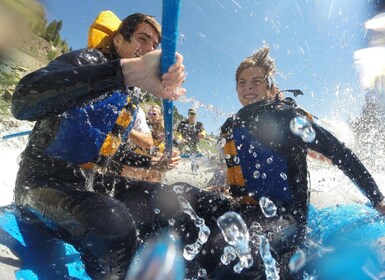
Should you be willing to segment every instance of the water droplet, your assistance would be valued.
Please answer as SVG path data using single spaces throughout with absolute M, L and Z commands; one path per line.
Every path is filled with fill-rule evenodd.
M 226 265 L 230 264 L 230 262 L 236 259 L 236 253 L 234 247 L 230 246 L 226 246 L 224 249 L 224 251 L 221 257 L 221 262 Z
M 287 180 L 287 176 L 283 171 L 282 173 L 281 171 L 280 176 L 283 180 Z
M 290 124 L 290 128 L 293 134 L 297 135 L 297 136 L 301 137 L 304 142 L 309 143 L 313 142 L 315 140 L 316 134 L 312 126 L 312 124 L 310 120 L 306 117 L 302 116 L 298 116 L 291 120 Z
M 269 218 L 275 216 L 277 212 L 277 208 L 273 202 L 269 199 L 266 197 L 261 197 L 259 201 L 259 204 L 264 215 Z
M 169 219 L 168 222 L 170 226 L 174 226 L 175 224 L 175 219 Z
M 269 164 L 271 164 L 273 161 L 273 157 L 268 157 L 270 158 L 267 158 L 266 162 Z
M 253 174 L 253 176 L 256 180 L 257 179 L 260 177 L 260 173 L 257 169 Z
M 155 210 L 154 208 L 154 213 L 156 214 L 160 214 L 160 210 L 156 208 Z
M 173 189 L 175 193 L 180 194 L 184 192 L 184 186 L 180 185 L 177 185 L 173 186 Z
M 245 223 L 239 214 L 235 212 L 228 212 L 218 218 L 217 223 L 227 243 L 228 243 L 234 247 L 236 253 L 240 260 L 233 268 L 236 273 L 241 272 L 245 268 L 249 268 L 253 263 L 253 261 L 248 244 L 249 242 L 249 233 L 247 227 Z
M 183 256 L 185 259 L 190 261 L 191 260 L 195 258 L 195 257 L 199 252 L 199 245 L 198 247 L 195 243 L 193 244 L 189 244 L 184 247 Z
M 288 265 L 291 272 L 297 272 L 305 265 L 306 261 L 306 257 L 305 253 L 301 250 L 299 250 L 291 257 Z
M 236 156 L 235 155 L 234 160 L 235 164 L 239 164 L 240 162 L 240 158 Z
M 207 272 L 204 268 L 200 268 L 198 271 L 198 278 L 201 278 L 207 276 Z

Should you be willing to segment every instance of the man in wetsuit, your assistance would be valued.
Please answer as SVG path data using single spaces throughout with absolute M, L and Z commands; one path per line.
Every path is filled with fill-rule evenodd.
M 176 54 L 176 63 L 163 75 L 159 76 L 160 51 L 155 50 L 160 42 L 160 26 L 153 17 L 138 13 L 125 18 L 110 38 L 112 44 L 106 48 L 77 50 L 63 55 L 50 63 L 45 67 L 26 76 L 19 82 L 12 99 L 12 113 L 18 119 L 36 121 L 27 147 L 23 152 L 15 188 L 15 203 L 26 211 L 34 213 L 50 226 L 54 228 L 65 241 L 74 245 L 80 252 L 88 274 L 94 279 L 123 279 L 137 244 L 136 236 L 137 232 L 130 213 L 122 203 L 113 197 L 115 192 L 115 184 L 122 188 L 128 184 L 129 180 L 118 176 L 109 176 L 106 170 L 119 169 L 130 160 L 117 155 L 118 146 L 127 139 L 136 115 L 138 87 L 159 97 L 174 100 L 185 93 L 185 89 L 179 87 L 185 79 L 182 55 Z
M 199 148 L 198 145 L 200 140 L 206 136 L 206 132 L 202 123 L 196 120 L 196 111 L 193 107 L 188 110 L 188 118 L 184 120 L 179 123 L 176 131 L 180 144 L 181 148 L 187 146 L 190 152 L 199 152 Z

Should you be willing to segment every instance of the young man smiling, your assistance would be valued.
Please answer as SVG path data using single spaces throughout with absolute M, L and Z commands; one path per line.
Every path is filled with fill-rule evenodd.
M 34 213 L 43 220 L 55 225 L 56 232 L 67 242 L 74 245 L 80 252 L 87 272 L 93 279 L 123 279 L 137 245 L 137 231 L 130 212 L 115 194 L 124 190 L 131 183 L 125 178 L 105 173 L 110 168 L 122 168 L 122 160 L 117 154 L 118 148 L 129 136 L 135 117 L 138 104 L 138 88 L 160 97 L 174 100 L 185 93 L 185 89 L 180 87 L 185 78 L 183 60 L 181 54 L 176 54 L 176 63 L 170 67 L 167 73 L 159 75 L 161 51 L 156 49 L 160 41 L 160 26 L 153 17 L 138 13 L 129 16 L 123 20 L 111 39 L 112 44 L 99 49 L 84 49 L 73 51 L 57 58 L 45 67 L 26 76 L 19 82 L 12 100 L 12 113 L 16 118 L 36 122 L 27 147 L 23 152 L 15 188 L 15 203 L 23 209 Z

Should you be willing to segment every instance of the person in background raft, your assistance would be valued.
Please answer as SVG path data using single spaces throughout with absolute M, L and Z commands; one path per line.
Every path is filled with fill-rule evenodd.
M 203 122 L 196 121 L 196 111 L 193 107 L 188 110 L 188 118 L 181 121 L 178 125 L 176 130 L 177 134 L 176 141 L 179 145 L 182 151 L 186 145 L 190 152 L 199 152 L 199 148 L 198 146 L 200 139 L 205 138 L 206 132 L 202 123 Z
M 227 183 L 229 187 L 229 195 L 244 205 L 258 205 L 261 198 L 265 197 L 271 200 L 278 208 L 277 215 L 284 217 L 289 215 L 295 219 L 298 231 L 297 245 L 304 236 L 307 219 L 309 200 L 309 187 L 306 157 L 309 150 L 314 151 L 324 156 L 345 173 L 367 197 L 375 209 L 384 215 L 385 211 L 384 197 L 371 175 L 354 153 L 325 129 L 314 122 L 311 115 L 297 106 L 292 98 L 285 99 L 278 95 L 272 78 L 275 71 L 275 62 L 269 55 L 269 48 L 266 45 L 240 63 L 236 71 L 236 88 L 239 100 L 243 107 L 232 117 L 228 118 L 221 128 L 222 134 L 226 142 L 224 148 L 224 155 L 227 167 Z M 292 244 L 294 250 L 296 244 Z
M 163 120 L 163 115 L 162 108 L 158 105 L 153 105 L 149 107 L 147 115 L 147 123 L 150 128 L 153 137 L 154 143 L 154 147 L 152 152 L 155 154 L 158 153 L 163 153 L 165 145 L 164 141 L 165 137 L 165 134 Z
M 133 124 L 137 112 L 138 87 L 159 97 L 174 100 L 185 93 L 185 89 L 180 87 L 185 78 L 183 60 L 181 54 L 176 54 L 176 63 L 163 75 L 159 75 L 161 50 L 155 50 L 160 42 L 160 24 L 151 16 L 138 13 L 127 17 L 116 25 L 116 29 L 105 35 L 102 41 L 109 40 L 107 47 L 96 47 L 72 51 L 59 57 L 43 68 L 27 75 L 18 84 L 12 99 L 12 114 L 18 119 L 36 121 L 27 146 L 22 155 L 14 192 L 16 205 L 28 214 L 33 213 L 57 232 L 59 236 L 79 250 L 87 272 L 92 279 L 123 279 L 137 246 L 137 230 L 130 213 L 125 205 L 117 199 L 130 183 L 128 179 L 118 176 L 111 176 L 105 171 L 111 168 L 121 169 L 123 163 L 115 154 L 120 144 L 126 140 Z M 170 165 L 179 158 L 170 159 Z
M 161 158 L 163 154 L 152 154 L 151 151 L 155 146 L 151 130 L 147 123 L 145 114 L 141 107 L 138 107 L 138 113 L 136 117 L 134 125 L 129 135 L 129 140 L 120 147 L 118 153 L 121 157 L 121 161 L 126 162 L 121 169 L 118 170 L 118 174 L 131 180 L 142 180 L 156 182 L 161 182 L 161 172 L 156 160 Z

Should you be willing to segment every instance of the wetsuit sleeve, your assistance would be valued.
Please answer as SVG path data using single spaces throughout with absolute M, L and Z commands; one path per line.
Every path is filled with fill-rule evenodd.
M 120 59 L 108 62 L 101 52 L 91 49 L 84 49 L 65 54 L 50 63 L 45 67 L 27 75 L 18 84 L 12 99 L 12 113 L 17 119 L 28 120 L 32 121 L 55 115 L 61 114 L 74 106 L 82 104 L 97 97 L 113 89 L 124 89 L 124 82 L 121 70 Z
M 313 127 L 316 133 L 316 140 L 308 145 L 308 147 L 322 154 L 332 160 L 333 164 L 343 171 L 346 176 L 347 176 L 355 183 L 371 202 L 375 208 L 384 198 L 376 183 L 370 173 L 354 153 L 329 132 L 320 126 L 314 123 Z

